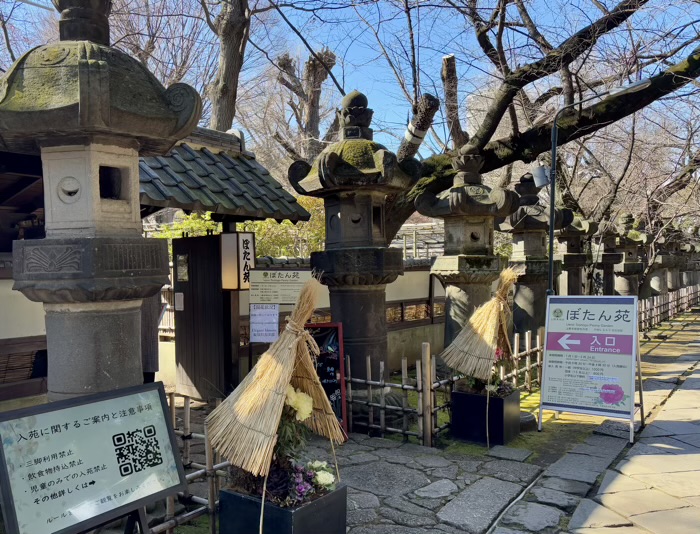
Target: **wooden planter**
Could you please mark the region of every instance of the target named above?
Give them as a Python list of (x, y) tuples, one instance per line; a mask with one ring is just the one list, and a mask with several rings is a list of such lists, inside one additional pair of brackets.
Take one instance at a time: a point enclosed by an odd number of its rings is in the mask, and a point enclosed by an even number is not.
[[(486, 444), (486, 395), (453, 391), (451, 397), (451, 432), (453, 437), (460, 439)], [(489, 439), (490, 445), (505, 445), (520, 434), (520, 393), (517, 389), (507, 397), (498, 397), (491, 395), (489, 402)]]
[[(341, 486), (335, 490), (297, 508), (281, 508), (266, 500), (264, 508), (264, 534), (345, 534), (346, 528), (347, 486)], [(220, 491), (219, 516), (219, 534), (258, 534), (261, 505), (261, 498), (242, 494), (230, 489), (224, 489)]]

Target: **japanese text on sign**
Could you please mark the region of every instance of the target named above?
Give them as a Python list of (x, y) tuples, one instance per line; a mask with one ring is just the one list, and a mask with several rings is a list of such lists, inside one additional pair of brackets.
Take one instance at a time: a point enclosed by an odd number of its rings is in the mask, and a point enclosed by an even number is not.
[(293, 270), (278, 271), (270, 270), (251, 270), (250, 302), (258, 304), (295, 304), (304, 283), (312, 277), (311, 271)]
[(184, 484), (179, 457), (173, 449), (159, 390), (150, 385), (149, 390), (62, 408), (60, 402), (40, 408), (45, 411), (16, 417), (11, 413), (3, 414), (0, 423), (0, 433), (5, 472), (0, 468), (3, 484), (3, 513), (11, 534), (52, 533), (75, 527), (81, 532), (83, 523), (119, 508), (167, 490), (174, 492)]
[(250, 272), (255, 266), (255, 241), (253, 233), (238, 233), (238, 242), (239, 264), (240, 280), (239, 289), (246, 290), (250, 288)]
[(542, 408), (623, 417), (629, 417), (633, 414), (634, 402), (634, 374), (637, 343), (636, 297), (559, 297), (553, 296), (548, 299), (547, 326), (543, 367)]
[(250, 342), (255, 343), (255, 342), (270, 343), (276, 341), (279, 336), (279, 304), (250, 304)]

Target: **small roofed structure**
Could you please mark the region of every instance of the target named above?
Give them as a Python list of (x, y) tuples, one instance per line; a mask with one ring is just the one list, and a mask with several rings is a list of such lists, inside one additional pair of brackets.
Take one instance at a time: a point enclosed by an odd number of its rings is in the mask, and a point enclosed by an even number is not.
[[(297, 201), (255, 158), (254, 154), (246, 150), (242, 134), (231, 131), (227, 133), (197, 127), (192, 134), (172, 148), (166, 156), (140, 157), (139, 168), (141, 216), (145, 217), (163, 208), (177, 208), (187, 211), (210, 211), (214, 220), (231, 222), (272, 218), (278, 221), (287, 220), (294, 222), (308, 220), (310, 215)], [(44, 237), (44, 194), (40, 156), (4, 151), (0, 148), (0, 252), (12, 252), (12, 240)]]
[(255, 158), (254, 154), (246, 150), (243, 136), (240, 132), (230, 131), (226, 133), (197, 127), (194, 132), (171, 150), (167, 156), (145, 157), (139, 160), (142, 216), (163, 208), (172, 207), (190, 211), (210, 211), (214, 220), (237, 221), (272, 218), (276, 220), (307, 221), (311, 215), (297, 202), (295, 197), (285, 190)]

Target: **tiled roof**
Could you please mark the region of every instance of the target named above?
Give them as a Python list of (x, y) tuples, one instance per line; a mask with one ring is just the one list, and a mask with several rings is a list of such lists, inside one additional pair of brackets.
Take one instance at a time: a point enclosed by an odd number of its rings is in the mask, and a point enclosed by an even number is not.
[(183, 143), (173, 148), (167, 156), (147, 157), (140, 158), (140, 170), (141, 204), (159, 207), (173, 207), (185, 210), (201, 210), (243, 219), (309, 220), (310, 215), (282, 185), (273, 178), (268, 171), (255, 160), (254, 156), (242, 149), (242, 142), (235, 135), (199, 129)]

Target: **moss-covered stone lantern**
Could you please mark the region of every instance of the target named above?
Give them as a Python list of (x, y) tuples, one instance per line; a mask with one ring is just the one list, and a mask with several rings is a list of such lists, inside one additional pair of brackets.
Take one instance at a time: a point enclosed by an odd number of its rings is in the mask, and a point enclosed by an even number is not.
[(109, 46), (109, 0), (53, 0), (60, 13), (60, 41), (37, 47), (22, 56), (0, 80), (0, 145), (6, 151), (41, 155), (43, 169), (46, 239), (14, 242), (14, 287), (31, 300), (45, 303), (49, 369), (48, 380), (49, 398), (53, 400), (133, 385), (142, 382), (140, 351), (140, 299), (156, 294), (168, 279), (166, 242), (142, 238), (139, 196), (139, 155), (162, 155), (197, 125), (201, 111), (201, 101), (195, 90), (184, 84), (175, 84), (166, 89), (140, 62)]
[(437, 258), (430, 271), (444, 283), (446, 294), (446, 319), (444, 340), (445, 346), (449, 345), (469, 319), (475, 308), (486, 302), (491, 297), (491, 285), (497, 279), (502, 267), (499, 258), (494, 255), (494, 219), (508, 216), (517, 209), (519, 202), (517, 193), (497, 188), (493, 189), (483, 184), (480, 169), (484, 159), (478, 155), (461, 155), (453, 160), (453, 166), (457, 171), (451, 188), (438, 194), (427, 192), (417, 197), (415, 204), (417, 211), (425, 216), (444, 219), (445, 245), (445, 254)]
[[(326, 246), (324, 251), (311, 253), (312, 267), (322, 273), (322, 282), (329, 287), (332, 319), (343, 323), (346, 353), (350, 355), (353, 377), (366, 377), (366, 357), (371, 356), (373, 378), (378, 377), (379, 364), (387, 360), (387, 344), (385, 305), (385, 286), (403, 273), (402, 250), (388, 248), (385, 230), (385, 207), (386, 195), (407, 189), (415, 178), (402, 169), (395, 155), (374, 140), (370, 125), (373, 113), (365, 96), (356, 90), (344, 97), (338, 115), (341, 140), (326, 147), (312, 165), (302, 162), (295, 162), (288, 171), (289, 181), (299, 194), (323, 198), (326, 218)], [(384, 365), (385, 375), (390, 370)]]
[[(548, 278), (547, 234), (550, 223), (557, 229), (566, 228), (573, 220), (573, 211), (563, 208), (555, 208), (555, 221), (550, 221), (549, 208), (540, 204), (538, 194), (541, 188), (536, 186), (532, 174), (528, 173), (521, 177), (515, 188), (520, 197), (520, 207), (500, 225), (500, 230), (511, 234), (513, 243), (512, 264), (523, 269), (524, 273), (515, 285), (513, 313), (514, 332), (520, 333), (524, 341), (526, 331), (536, 332), (540, 327), (545, 327), (546, 305), (546, 294)], [(555, 277), (561, 273), (561, 261), (555, 261)]]

